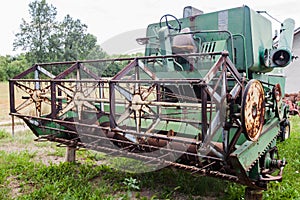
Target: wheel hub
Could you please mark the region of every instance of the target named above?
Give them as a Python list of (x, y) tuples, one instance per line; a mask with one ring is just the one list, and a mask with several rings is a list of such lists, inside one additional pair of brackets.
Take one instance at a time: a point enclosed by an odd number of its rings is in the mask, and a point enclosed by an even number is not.
[(134, 94), (132, 100), (131, 105), (131, 109), (137, 112), (137, 111), (141, 111), (142, 110), (142, 106), (141, 101), (142, 103), (142, 98), (140, 94)]

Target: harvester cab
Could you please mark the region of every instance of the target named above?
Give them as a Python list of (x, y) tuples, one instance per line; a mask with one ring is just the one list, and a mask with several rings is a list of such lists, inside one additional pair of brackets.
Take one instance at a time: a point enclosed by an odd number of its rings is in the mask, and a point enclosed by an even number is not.
[[(184, 9), (184, 18), (178, 19), (171, 14), (167, 14), (161, 17), (159, 23), (150, 24), (147, 29), (146, 38), (137, 39), (139, 43), (146, 44), (145, 56), (178, 54), (187, 53), (214, 53), (224, 51), (228, 51), (229, 57), (240, 72), (245, 72), (252, 79), (252, 73), (263, 73), (272, 71), (273, 68), (286, 66), (290, 63), (292, 56), (291, 50), (292, 46), (294, 26), (294, 20), (290, 19), (286, 19), (281, 25), (280, 38), (278, 42), (273, 41), (272, 34), (272, 25), (270, 21), (259, 13), (246, 6), (205, 14), (201, 11), (189, 6)], [(181, 69), (189, 70), (189, 69), (174, 63), (176, 70)]]
[[(171, 165), (180, 168), (236, 182), (257, 190), (266, 189), (268, 181), (281, 181), (285, 160), (279, 158), (276, 142), (278, 137), (286, 139), (289, 123), (282, 102), (286, 78), (280, 72), (280, 68), (287, 66), (292, 60), (292, 47), (294, 24), (293, 19), (287, 19), (282, 23), (278, 42), (273, 42), (271, 22), (259, 13), (246, 6), (209, 13), (205, 13), (192, 7), (185, 7), (184, 17), (179, 19), (169, 14), (162, 16), (158, 23), (147, 25), (146, 37), (137, 39), (138, 44), (145, 45), (145, 56), (130, 58), (122, 58), (86, 61), (43, 63), (37, 64), (10, 80), (11, 114), (24, 120), (38, 138), (65, 144), (70, 147), (82, 147), (132, 157), (160, 167)], [(102, 76), (104, 71), (114, 66), (123, 67), (114, 77), (106, 78)], [(23, 91), (24, 102), (17, 104), (15, 92), (17, 88)], [(28, 111), (30, 106), (35, 110), (34, 114)], [(273, 176), (275, 169), (279, 174)], [(48, 105), (48, 111), (42, 110)]]

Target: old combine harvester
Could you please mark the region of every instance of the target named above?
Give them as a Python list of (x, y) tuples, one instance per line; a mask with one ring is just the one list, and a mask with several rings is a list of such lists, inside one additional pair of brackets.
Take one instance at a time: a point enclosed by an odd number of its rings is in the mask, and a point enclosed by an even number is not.
[[(276, 144), (278, 138), (285, 140), (289, 135), (289, 124), (282, 102), (286, 78), (280, 73), (280, 69), (288, 65), (292, 59), (291, 47), (293, 39), (294, 21), (288, 18), (281, 24), (280, 37), (276, 43), (272, 35), (271, 22), (259, 13), (245, 6), (206, 14), (192, 7), (185, 7), (184, 17), (180, 19), (168, 14), (163, 16), (158, 23), (150, 24), (147, 28), (146, 37), (137, 39), (138, 44), (145, 45), (145, 55), (141, 57), (97, 60), (47, 63), (37, 64), (10, 80), (11, 116), (23, 119), (39, 140), (51, 141), (66, 145), (71, 149), (80, 147), (87, 148), (119, 156), (127, 156), (157, 166), (172, 166), (239, 183), (247, 186), (246, 194), (260, 196), (257, 192), (267, 188), (267, 183), (271, 181), (281, 181), (285, 160), (280, 158)], [(101, 75), (116, 66), (125, 66), (115, 76), (108, 78)], [(16, 95), (16, 91), (22, 96), (21, 101)]]

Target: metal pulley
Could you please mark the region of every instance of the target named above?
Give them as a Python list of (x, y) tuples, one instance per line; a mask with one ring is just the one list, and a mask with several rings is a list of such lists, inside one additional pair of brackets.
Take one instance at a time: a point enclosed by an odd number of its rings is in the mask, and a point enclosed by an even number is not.
[(263, 87), (260, 81), (253, 79), (248, 82), (245, 88), (242, 99), (241, 115), (244, 132), (247, 138), (248, 139), (252, 141), (257, 141), (259, 137), (263, 127), (264, 121), (265, 105), (265, 96), (264, 92)]

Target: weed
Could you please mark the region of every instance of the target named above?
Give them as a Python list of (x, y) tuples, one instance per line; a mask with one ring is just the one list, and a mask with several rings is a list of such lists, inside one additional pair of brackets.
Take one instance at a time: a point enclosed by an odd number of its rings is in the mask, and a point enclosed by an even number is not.
[(0, 129), (0, 140), (2, 140), (6, 138), (11, 138), (12, 137), (11, 134), (10, 134), (4, 130)]
[(123, 183), (126, 187), (128, 191), (135, 190), (140, 190), (139, 181), (138, 183), (137, 179), (131, 177), (129, 178), (125, 178), (125, 181), (124, 179)]

